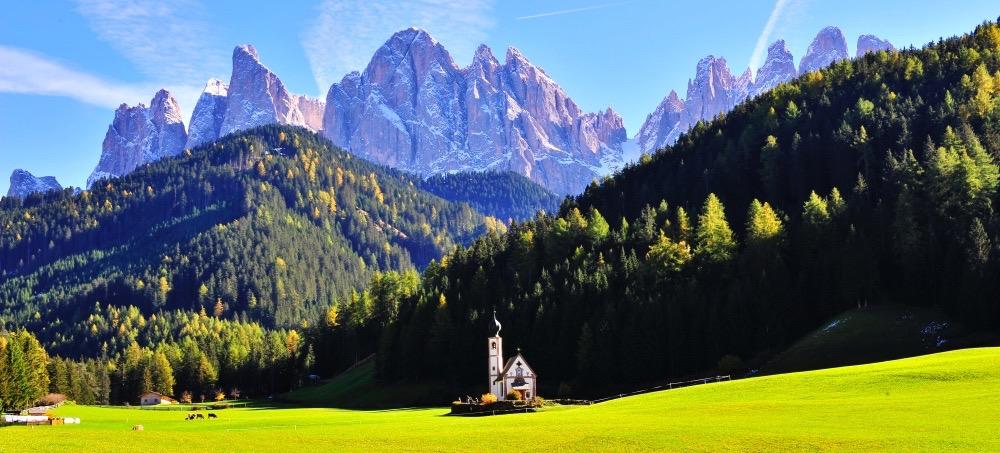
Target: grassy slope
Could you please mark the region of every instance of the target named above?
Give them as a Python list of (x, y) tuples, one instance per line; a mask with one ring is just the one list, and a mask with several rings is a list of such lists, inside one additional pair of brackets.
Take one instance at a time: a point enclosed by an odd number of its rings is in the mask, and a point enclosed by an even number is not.
[[(235, 409), (219, 411), (220, 420), (184, 422), (183, 413), (69, 406), (58, 409), (62, 415), (83, 417), (84, 425), (56, 427), (10, 427), (0, 429), (0, 451), (239, 451), (412, 450), (622, 450), (626, 449), (763, 450), (804, 450), (827, 449), (917, 451), (966, 450), (1000, 450), (1000, 437), (995, 435), (1000, 409), (1000, 347), (962, 350), (875, 364), (763, 377), (642, 395), (587, 407), (560, 407), (533, 414), (477, 418), (445, 417), (446, 409), (414, 409), (375, 411), (309, 408)], [(131, 432), (130, 426), (143, 423), (145, 432)]]
[(395, 408), (413, 406), (439, 406), (454, 395), (449, 395), (445, 387), (426, 383), (410, 384), (376, 385), (374, 381), (375, 360), (368, 360), (357, 367), (319, 385), (303, 388), (281, 396), (280, 401), (299, 405), (347, 408)]
[(771, 374), (810, 370), (882, 361), (931, 353), (957, 348), (966, 340), (963, 328), (950, 320), (947, 316), (933, 309), (892, 305), (882, 305), (847, 311), (798, 341), (785, 351), (779, 354), (760, 370), (764, 373)]

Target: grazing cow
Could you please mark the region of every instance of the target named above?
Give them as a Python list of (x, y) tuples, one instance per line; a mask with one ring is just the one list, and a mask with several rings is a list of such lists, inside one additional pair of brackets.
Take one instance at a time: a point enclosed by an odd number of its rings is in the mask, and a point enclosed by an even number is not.
[(216, 414), (212, 413), (209, 413), (208, 416), (209, 419), (216, 419), (218, 418)]
[(203, 419), (205, 418), (204, 415), (200, 414), (196, 414), (196, 418), (199, 419)]
[(144, 429), (143, 425), (139, 424), (141, 425), (134, 425), (132, 429), (134, 431), (143, 431)]

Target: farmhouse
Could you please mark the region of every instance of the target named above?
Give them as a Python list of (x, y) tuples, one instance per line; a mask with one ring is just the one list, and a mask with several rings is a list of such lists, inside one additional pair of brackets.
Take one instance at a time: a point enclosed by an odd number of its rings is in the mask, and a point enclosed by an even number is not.
[(143, 393), (140, 397), (140, 402), (141, 406), (167, 405), (172, 404), (177, 404), (178, 402), (172, 398), (154, 391), (150, 391)]
[(522, 400), (527, 400), (537, 396), (537, 376), (519, 351), (515, 355), (504, 362), (503, 357), (502, 339), (499, 334), (501, 326), (494, 312), (494, 322), (497, 329), (495, 335), (488, 338), (488, 354), (489, 360), (488, 364), (490, 393), (494, 394), (500, 400), (505, 400), (508, 394), (513, 392), (518, 393)]

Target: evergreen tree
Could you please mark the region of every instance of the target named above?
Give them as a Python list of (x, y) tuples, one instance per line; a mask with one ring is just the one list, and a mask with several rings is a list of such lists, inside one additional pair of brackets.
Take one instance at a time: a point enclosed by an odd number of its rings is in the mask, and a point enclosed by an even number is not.
[(695, 252), (704, 262), (712, 264), (727, 262), (732, 258), (736, 248), (736, 243), (731, 229), (726, 219), (723, 205), (715, 194), (709, 194), (702, 208), (695, 233), (696, 243)]

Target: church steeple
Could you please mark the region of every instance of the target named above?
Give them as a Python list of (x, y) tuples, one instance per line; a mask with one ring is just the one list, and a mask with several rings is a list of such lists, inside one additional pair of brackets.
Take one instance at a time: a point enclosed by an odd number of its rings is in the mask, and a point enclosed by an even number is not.
[(497, 330), (495, 335), (494, 336), (499, 338), (499, 334), (502, 327), (496, 316), (496, 311), (494, 308), (493, 314), (493, 318), (494, 324)]
[(504, 397), (504, 383), (500, 376), (503, 366), (503, 360), (502, 339), (499, 334), (501, 327), (494, 310), (494, 325), (496, 332), (494, 336), (488, 338), (488, 366), (489, 386), (490, 392), (500, 398)]

